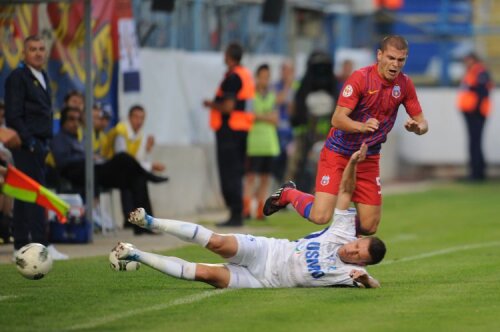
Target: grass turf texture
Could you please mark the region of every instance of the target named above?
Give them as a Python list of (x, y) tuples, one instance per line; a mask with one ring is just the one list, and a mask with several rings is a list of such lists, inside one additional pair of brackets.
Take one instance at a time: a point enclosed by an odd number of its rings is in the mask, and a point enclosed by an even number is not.
[[(145, 266), (135, 272), (114, 272), (108, 267), (107, 252), (101, 257), (54, 262), (53, 271), (42, 280), (32, 281), (21, 278), (13, 264), (0, 265), (0, 327), (2, 331), (55, 331), (74, 330), (99, 331), (326, 331), (498, 331), (500, 327), (500, 220), (498, 213), (500, 202), (500, 182), (481, 185), (449, 185), (418, 193), (389, 196), (384, 198), (383, 217), (378, 233), (388, 246), (388, 253), (382, 265), (370, 267), (370, 271), (382, 284), (382, 288), (373, 290), (328, 288), (301, 289), (216, 290), (204, 284), (179, 280), (165, 276)], [(269, 236), (297, 238), (320, 228), (304, 221), (292, 212), (284, 212), (270, 218), (264, 223), (269, 229)], [(198, 262), (220, 262), (219, 257), (193, 245), (163, 253)], [(249, 224), (258, 227), (263, 222), (253, 221)]]

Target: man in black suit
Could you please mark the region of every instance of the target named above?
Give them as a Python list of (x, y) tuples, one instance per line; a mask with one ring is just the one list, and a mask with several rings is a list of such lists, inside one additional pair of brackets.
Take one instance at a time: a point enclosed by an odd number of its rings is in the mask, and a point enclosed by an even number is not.
[[(24, 60), (19, 67), (12, 71), (7, 78), (5, 85), (5, 117), (7, 126), (17, 131), (21, 141), (21, 147), (12, 150), (14, 162), (16, 167), (42, 185), (45, 185), (45, 159), (48, 152), (49, 141), (52, 137), (53, 114), (52, 110), (50, 85), (48, 77), (43, 68), (47, 58), (47, 52), (45, 43), (39, 36), (33, 35), (25, 39), (23, 52)], [(13, 223), (14, 249), (18, 250), (23, 246), (31, 242), (37, 242), (48, 246), (47, 220), (43, 206), (16, 200), (14, 204)], [(60, 253), (50, 244), (48, 249), (54, 259), (67, 259), (66, 255)]]

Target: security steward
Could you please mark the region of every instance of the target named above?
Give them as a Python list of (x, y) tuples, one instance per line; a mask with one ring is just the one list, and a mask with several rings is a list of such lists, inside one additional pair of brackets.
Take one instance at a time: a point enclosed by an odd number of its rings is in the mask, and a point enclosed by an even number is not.
[(490, 75), (487, 69), (481, 61), (477, 54), (471, 52), (463, 58), (463, 62), (466, 68), (466, 72), (461, 82), (457, 99), (457, 107), (463, 113), (467, 128), (469, 139), (469, 144), (468, 148), (469, 156), (469, 175), (468, 180), (473, 181), (481, 181), (485, 179), (485, 173), (486, 165), (482, 149), (482, 139), (484, 124), (491, 111), (490, 92), (493, 87), (493, 83)]
[(218, 226), (242, 227), (244, 165), (246, 154), (246, 145), (247, 135), (253, 123), (253, 114), (246, 111), (250, 100), (254, 97), (255, 89), (251, 72), (240, 64), (243, 54), (243, 47), (237, 43), (230, 43), (225, 50), (225, 62), (227, 70), (213, 100), (204, 100), (204, 106), (210, 108), (210, 125), (216, 135), (218, 169), (223, 197), (230, 212), (230, 219)]

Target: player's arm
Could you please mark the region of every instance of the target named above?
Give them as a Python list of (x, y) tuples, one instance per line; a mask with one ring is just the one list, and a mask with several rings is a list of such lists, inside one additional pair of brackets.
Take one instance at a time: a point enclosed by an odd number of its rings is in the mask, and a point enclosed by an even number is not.
[(230, 74), (224, 81), (221, 86), (222, 93), (222, 97), (220, 101), (216, 101), (204, 100), (204, 106), (220, 111), (221, 113), (228, 114), (234, 110), (236, 105), (236, 98), (238, 93), (242, 87), (242, 82), (239, 76), (234, 74)]
[(379, 121), (374, 118), (369, 118), (365, 123), (353, 120), (349, 116), (353, 111), (347, 107), (337, 106), (333, 115), (331, 122), (332, 126), (343, 131), (351, 133), (371, 133), (379, 128)]
[(405, 125), (405, 129), (410, 132), (412, 132), (418, 135), (422, 135), (428, 132), (428, 123), (424, 116), (422, 112), (417, 115), (413, 116), (412, 116), (406, 121)]
[(350, 277), (365, 288), (378, 288), (380, 287), (380, 283), (374, 278), (369, 275), (366, 271), (362, 270), (353, 269), (350, 273)]
[(340, 210), (347, 210), (350, 206), (352, 195), (355, 189), (356, 183), (356, 168), (357, 164), (365, 159), (368, 147), (364, 142), (361, 146), (360, 150), (356, 151), (351, 157), (343, 173), (339, 190), (336, 208)]

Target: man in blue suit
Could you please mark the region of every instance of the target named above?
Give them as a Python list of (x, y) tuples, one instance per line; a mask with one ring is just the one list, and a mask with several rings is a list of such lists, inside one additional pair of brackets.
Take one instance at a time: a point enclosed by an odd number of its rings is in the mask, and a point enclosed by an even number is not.
[[(7, 126), (17, 131), (21, 141), (21, 146), (12, 150), (14, 162), (17, 168), (41, 184), (45, 186), (45, 159), (48, 152), (49, 141), (52, 137), (52, 128), (53, 116), (50, 83), (47, 75), (43, 68), (47, 58), (47, 51), (45, 43), (39, 36), (33, 35), (25, 39), (23, 52), (24, 60), (19, 67), (12, 71), (7, 78), (5, 85), (5, 117)], [(34, 204), (16, 200), (14, 204), (13, 223), (14, 249), (18, 250), (23, 246), (31, 242), (37, 242), (47, 246), (48, 242), (47, 229), (47, 219), (43, 208)], [(60, 253), (51, 245), (48, 247), (53, 259), (67, 259), (66, 255)]]

